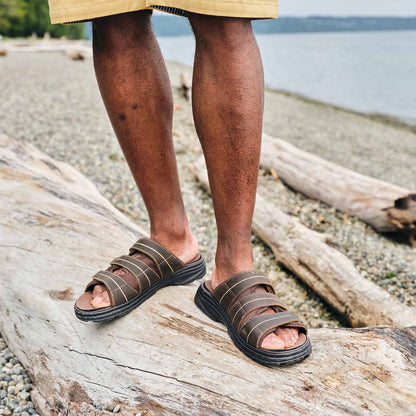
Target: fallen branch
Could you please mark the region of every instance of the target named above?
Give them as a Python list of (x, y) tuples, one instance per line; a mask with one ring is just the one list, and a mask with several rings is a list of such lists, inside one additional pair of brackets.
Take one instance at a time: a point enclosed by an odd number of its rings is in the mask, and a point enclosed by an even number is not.
[(180, 93), (183, 97), (189, 101), (191, 100), (192, 82), (188, 73), (181, 73), (180, 78), (180, 85), (179, 89)]
[(65, 51), (65, 55), (70, 59), (76, 61), (84, 61), (86, 57), (85, 56), (85, 52), (82, 50), (73, 49), (69, 49)]
[(67, 55), (67, 51), (73, 51), (75, 50), (86, 58), (92, 56), (92, 49), (88, 42), (81, 40), (71, 40), (49, 39), (48, 38), (41, 40), (32, 40), (28, 39), (24, 40), (10, 39), (2, 43), (9, 52), (61, 52)]
[(275, 172), (281, 180), (292, 188), (311, 198), (320, 200), (346, 213), (356, 216), (376, 229), (381, 232), (393, 232), (402, 234), (409, 238), (413, 245), (416, 232), (416, 193), (398, 186), (360, 174), (303, 151), (284, 141), (264, 134), (263, 138), (261, 160), (261, 166)]
[(104, 403), (113, 401), (121, 405), (120, 415), (131, 416), (137, 414), (144, 416), (179, 415), (265, 416), (318, 414), (327, 416), (360, 415), (410, 415), (416, 404), (414, 386), (416, 382), (415, 329), (367, 328), (362, 330), (322, 329), (310, 331), (315, 353), (303, 363), (286, 368), (270, 369), (251, 362), (234, 347), (223, 327), (210, 321), (197, 309), (192, 300), (196, 285), (163, 289), (126, 317), (110, 323), (86, 324), (74, 319), (73, 302), (93, 273), (128, 248), (141, 231), (105, 200), (90, 181), (66, 164), (57, 162), (32, 147), (0, 137), (0, 259), (2, 266), (0, 285), (0, 330), (11, 349), (23, 363), (36, 386), (32, 396), (43, 416), (86, 416), (108, 414), (93, 408), (93, 401)]
[[(323, 299), (335, 309), (355, 327), (379, 325), (390, 325), (403, 326), (410, 325), (416, 322), (416, 309), (408, 307), (395, 300), (384, 290), (374, 283), (362, 277), (348, 258), (325, 243), (325, 236), (309, 229), (301, 224), (296, 218), (289, 216), (263, 199), (258, 194), (256, 203), (253, 221), (253, 230), (273, 251), (277, 261), (289, 269), (310, 287)], [(203, 157), (194, 164), (194, 172), (205, 187), (209, 189), (208, 178)]]

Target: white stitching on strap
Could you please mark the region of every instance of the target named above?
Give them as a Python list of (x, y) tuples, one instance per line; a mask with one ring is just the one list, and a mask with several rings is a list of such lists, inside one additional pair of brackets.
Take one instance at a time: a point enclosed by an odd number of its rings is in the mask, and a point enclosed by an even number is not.
[[(271, 321), (275, 319), (275, 315), (273, 318), (270, 318), (266, 320), (260, 322), (255, 325), (248, 334), (245, 341), (250, 342), (248, 341), (251, 334), (256, 327), (264, 323)], [(288, 317), (292, 315), (292, 313), (287, 313), (289, 314), (281, 315), (280, 316), (281, 318), (286, 317)], [(280, 326), (280, 324), (276, 326), (276, 329), (279, 325)], [(258, 316), (262, 316), (264, 315), (260, 315)], [(249, 320), (248, 322), (250, 322)]]
[(152, 250), (162, 257), (163, 259), (169, 267), (171, 270), (173, 274), (174, 271), (171, 266), (169, 262), (168, 262), (164, 256), (155, 249), (142, 243), (136, 242), (135, 245), (141, 245), (151, 249)]
[[(145, 270), (144, 270), (138, 265), (126, 259), (121, 259), (119, 260), (124, 261), (138, 268), (145, 276), (149, 284), (150, 287), (151, 285), (151, 283), (149, 277), (147, 275)], [(140, 289), (141, 287), (139, 277), (135, 276), (139, 283)], [(138, 260), (137, 258), (136, 260)]]
[(124, 292), (120, 286), (111, 276), (104, 274), (101, 272), (100, 272), (102, 276), (104, 276), (110, 278), (116, 285), (123, 295), (126, 301), (127, 303), (128, 301), (128, 300)]
[[(139, 259), (136, 258), (131, 256), (126, 256), (124, 257), (129, 257), (129, 259), (121, 259), (123, 260), (135, 265), (135, 266), (139, 267), (141, 271), (146, 272), (147, 270), (151, 270), (152, 273), (157, 275), (158, 279), (159, 277), (156, 272), (145, 263)], [(130, 260), (130, 257), (142, 263), (146, 266), (146, 269), (144, 270), (141, 269), (142, 266), (141, 265), (139, 266), (135, 264), (135, 263)]]
[(263, 275), (254, 275), (256, 276), (251, 276), (239, 281), (229, 288), (223, 295), (219, 301), (220, 305), (223, 299), (230, 290), (231, 290), (237, 285), (247, 280), (259, 277), (266, 277)]
[[(248, 301), (237, 310), (233, 317), (232, 322), (234, 325), (234, 319), (235, 321), (236, 316), (242, 308), (243, 308), (248, 304), (254, 302), (258, 300), (269, 300), (271, 299), (267, 298), (261, 297), (263, 298), (258, 298)], [(244, 300), (244, 296), (241, 300), (242, 301)], [(263, 306), (259, 306), (259, 308), (261, 307), (265, 307)], [(272, 306), (276, 306), (278, 305), (274, 305)], [(255, 310), (258, 308), (254, 309)]]

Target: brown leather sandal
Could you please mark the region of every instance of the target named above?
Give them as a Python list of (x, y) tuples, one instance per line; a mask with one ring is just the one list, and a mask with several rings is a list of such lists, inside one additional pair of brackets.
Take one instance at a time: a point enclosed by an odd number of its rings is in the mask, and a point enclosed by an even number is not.
[[(148, 238), (140, 238), (130, 249), (129, 256), (124, 255), (116, 258), (111, 262), (111, 266), (106, 271), (100, 271), (93, 276), (93, 280), (88, 284), (83, 295), (79, 297), (74, 306), (76, 317), (83, 321), (108, 321), (124, 315), (137, 307), (160, 289), (166, 286), (187, 284), (206, 275), (206, 265), (203, 257), (199, 254), (198, 258), (186, 264), (168, 250), (155, 241)], [(94, 308), (90, 303), (93, 287), (98, 284), (104, 285), (110, 295), (111, 307)], [(114, 270), (120, 267), (124, 268), (134, 276), (138, 284), (138, 290), (132, 286), (122, 277), (113, 273)], [(157, 268), (157, 272), (144, 262), (131, 256), (134, 252), (140, 252), (152, 259)]]
[[(263, 365), (276, 366), (296, 363), (310, 355), (312, 349), (306, 326), (300, 323), (297, 314), (288, 311), (286, 307), (277, 297), (269, 279), (265, 273), (256, 270), (252, 270), (234, 275), (221, 284), (214, 291), (210, 290), (210, 281), (201, 284), (195, 296), (195, 303), (204, 313), (214, 321), (223, 323), (227, 328), (230, 336), (235, 345), (249, 358)], [(277, 350), (264, 349), (259, 347), (266, 336), (275, 331), (279, 327), (300, 329), (300, 336), (298, 342), (294, 347)], [(242, 294), (257, 285), (263, 285), (268, 292), (258, 292), (247, 294)], [(256, 314), (267, 307), (271, 307), (277, 312), (273, 314)]]

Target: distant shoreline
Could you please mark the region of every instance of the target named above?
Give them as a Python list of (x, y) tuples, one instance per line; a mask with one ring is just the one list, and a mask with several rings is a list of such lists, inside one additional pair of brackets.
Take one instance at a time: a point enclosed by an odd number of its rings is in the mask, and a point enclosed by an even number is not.
[[(293, 98), (309, 104), (333, 109), (347, 113), (363, 117), (375, 122), (377, 122), (392, 127), (397, 128), (416, 134), (416, 121), (414, 125), (399, 118), (385, 114), (379, 113), (372, 113), (356, 111), (345, 107), (314, 99), (300, 93), (289, 91), (282, 89), (273, 88), (266, 86), (264, 91), (274, 94), (278, 94)], [(181, 67), (190, 74), (192, 74), (192, 67), (181, 62), (173, 60), (168, 60), (167, 63), (169, 62)]]
[[(261, 34), (272, 33), (301, 33), (356, 32), (387, 31), (395, 31), (416, 30), (416, 16), (408, 17), (398, 17), (352, 16), (342, 17), (320, 16), (296, 17), (280, 16), (276, 19), (265, 19), (253, 20), (253, 26), (255, 33)], [(192, 34), (190, 27), (184, 23), (183, 17), (173, 16), (165, 14), (155, 14), (152, 18), (153, 25), (156, 36), (180, 36)]]
[(293, 92), (282, 89), (278, 89), (272, 88), (266, 86), (264, 90), (270, 92), (280, 94), (297, 99), (304, 102), (315, 105), (333, 109), (360, 116), (367, 118), (373, 121), (377, 122), (393, 127), (402, 129), (416, 134), (416, 122), (413, 124), (399, 118), (385, 114), (379, 113), (374, 113), (362, 112), (354, 110), (344, 107), (322, 101), (317, 100), (306, 96), (300, 93)]

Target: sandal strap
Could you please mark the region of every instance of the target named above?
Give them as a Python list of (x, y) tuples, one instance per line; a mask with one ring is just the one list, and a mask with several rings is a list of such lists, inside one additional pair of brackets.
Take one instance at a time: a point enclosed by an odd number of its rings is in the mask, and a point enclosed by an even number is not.
[(274, 289), (268, 277), (264, 272), (256, 270), (247, 271), (239, 273), (231, 277), (217, 287), (213, 292), (213, 296), (228, 313), (231, 307), (241, 293), (250, 288), (259, 285), (264, 285), (268, 291), (273, 294), (275, 293)]
[(93, 276), (93, 280), (86, 286), (86, 291), (90, 289), (94, 285), (98, 283), (102, 283), (107, 289), (113, 306), (117, 306), (127, 302), (139, 294), (139, 292), (130, 286), (124, 279), (117, 275), (111, 272), (107, 271), (99, 271)]
[(143, 237), (138, 240), (130, 249), (130, 251), (137, 251), (145, 254), (149, 256), (155, 263), (159, 271), (161, 278), (165, 277), (175, 272), (180, 269), (182, 269), (185, 265), (181, 260), (168, 250), (153, 240)]
[(235, 301), (230, 308), (229, 312), (229, 316), (234, 326), (239, 331), (244, 321), (249, 314), (253, 312), (257, 309), (268, 307), (274, 307), (281, 311), (286, 311), (287, 309), (285, 305), (276, 295), (269, 293), (260, 292), (256, 292), (243, 297)]
[[(308, 331), (306, 325), (296, 321), (292, 322), (288, 324), (282, 325), (282, 327), (287, 328), (296, 328), (300, 331), (297, 332), (307, 335)], [(257, 347), (261, 345), (265, 337), (276, 330), (276, 327), (273, 327), (269, 329), (264, 331), (258, 339), (257, 343)]]
[(131, 272), (138, 282), (139, 288), (139, 293), (140, 293), (151, 285), (160, 280), (158, 274), (144, 262), (131, 256), (124, 255), (114, 259), (110, 264), (113, 265), (120, 266), (126, 269)]
[(250, 344), (259, 349), (260, 342), (264, 337), (267, 334), (280, 327), (291, 323), (298, 324), (299, 317), (293, 312), (287, 311), (279, 312), (273, 314), (263, 314), (254, 317), (243, 324), (240, 331), (240, 335)]

